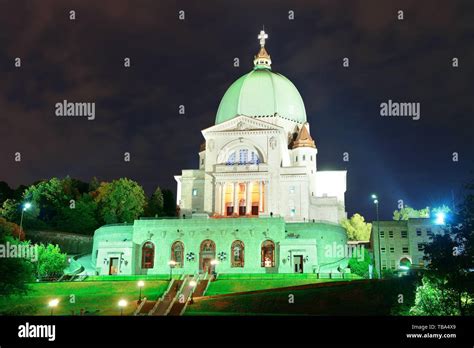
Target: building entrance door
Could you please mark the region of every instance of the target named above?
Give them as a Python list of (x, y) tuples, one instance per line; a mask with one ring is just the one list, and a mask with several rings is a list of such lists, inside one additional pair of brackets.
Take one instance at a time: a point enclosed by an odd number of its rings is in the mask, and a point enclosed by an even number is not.
[(303, 273), (303, 256), (301, 255), (294, 255), (293, 259), (294, 263), (294, 272), (297, 273)]
[(119, 261), (118, 257), (111, 257), (109, 261), (109, 275), (114, 275), (118, 274), (118, 269)]

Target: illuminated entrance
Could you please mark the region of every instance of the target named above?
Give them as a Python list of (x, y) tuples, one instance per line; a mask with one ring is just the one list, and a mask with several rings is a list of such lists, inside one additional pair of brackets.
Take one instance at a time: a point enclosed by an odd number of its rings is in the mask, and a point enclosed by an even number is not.
[(119, 257), (111, 257), (109, 261), (109, 275), (114, 275), (118, 274)]
[(265, 207), (267, 184), (262, 181), (250, 181), (246, 182), (227, 182), (217, 183), (216, 188), (216, 202), (215, 211), (219, 214), (225, 216), (257, 216), (265, 211), (266, 207)]
[(301, 255), (295, 255), (293, 256), (294, 268), (294, 272), (297, 273), (303, 273), (303, 256)]
[(205, 240), (201, 243), (200, 252), (200, 271), (204, 273), (208, 272), (209, 273), (213, 272), (213, 268), (214, 266), (210, 263), (215, 259), (216, 255), (216, 248), (215, 243), (211, 240)]

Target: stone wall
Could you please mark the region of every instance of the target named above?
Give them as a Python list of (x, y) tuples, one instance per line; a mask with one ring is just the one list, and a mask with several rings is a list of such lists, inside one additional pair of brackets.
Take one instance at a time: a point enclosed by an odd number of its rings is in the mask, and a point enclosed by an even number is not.
[(48, 244), (46, 243), (56, 244), (60, 247), (62, 252), (69, 254), (77, 254), (90, 253), (92, 250), (93, 237), (89, 236), (65, 232), (55, 231), (26, 231), (26, 239), (30, 240), (34, 243), (39, 243)]

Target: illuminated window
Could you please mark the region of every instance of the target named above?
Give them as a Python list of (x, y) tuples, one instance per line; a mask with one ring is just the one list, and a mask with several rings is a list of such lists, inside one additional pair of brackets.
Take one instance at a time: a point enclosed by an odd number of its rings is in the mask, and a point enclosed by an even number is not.
[(193, 189), (192, 191), (192, 195), (194, 196), (197, 196), (198, 190), (197, 189)]
[(273, 242), (269, 240), (262, 242), (261, 251), (261, 267), (273, 267), (275, 266), (275, 262), (274, 258), (275, 254), (275, 246)]
[(246, 164), (258, 164), (260, 163), (260, 159), (257, 152), (249, 149), (243, 148), (244, 149), (239, 149), (231, 152), (228, 156), (226, 163), (228, 165), (233, 165), (237, 164), (241, 165)]
[(149, 269), (153, 268), (154, 264), (154, 260), (155, 248), (154, 244), (151, 242), (146, 242), (142, 247), (142, 268), (145, 269)]
[(231, 267), (244, 267), (244, 245), (242, 241), (238, 240), (237, 240), (232, 243), (231, 250)]
[(177, 241), (173, 243), (171, 250), (171, 260), (175, 261), (176, 263), (175, 268), (179, 268), (183, 267), (184, 261), (184, 245), (181, 241)]

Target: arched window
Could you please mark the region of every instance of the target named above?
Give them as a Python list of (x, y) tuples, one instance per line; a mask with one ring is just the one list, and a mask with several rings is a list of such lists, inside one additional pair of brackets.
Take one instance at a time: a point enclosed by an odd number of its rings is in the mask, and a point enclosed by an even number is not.
[(244, 245), (242, 241), (238, 240), (237, 240), (232, 243), (231, 250), (231, 267), (244, 267)]
[(145, 269), (149, 269), (153, 268), (154, 264), (155, 247), (153, 243), (151, 242), (146, 242), (142, 247), (142, 268)]
[(184, 261), (184, 245), (181, 241), (177, 241), (172, 244), (171, 253), (171, 258), (175, 263), (176, 261), (175, 268), (179, 268), (183, 267)]
[(262, 243), (261, 250), (261, 267), (274, 267), (275, 265), (275, 243), (269, 240), (267, 240)]
[(248, 164), (257, 164), (261, 163), (260, 159), (257, 152), (255, 150), (247, 148), (239, 148), (241, 149), (237, 149), (233, 150), (228, 154), (226, 164), (230, 165), (241, 164), (239, 165)]

